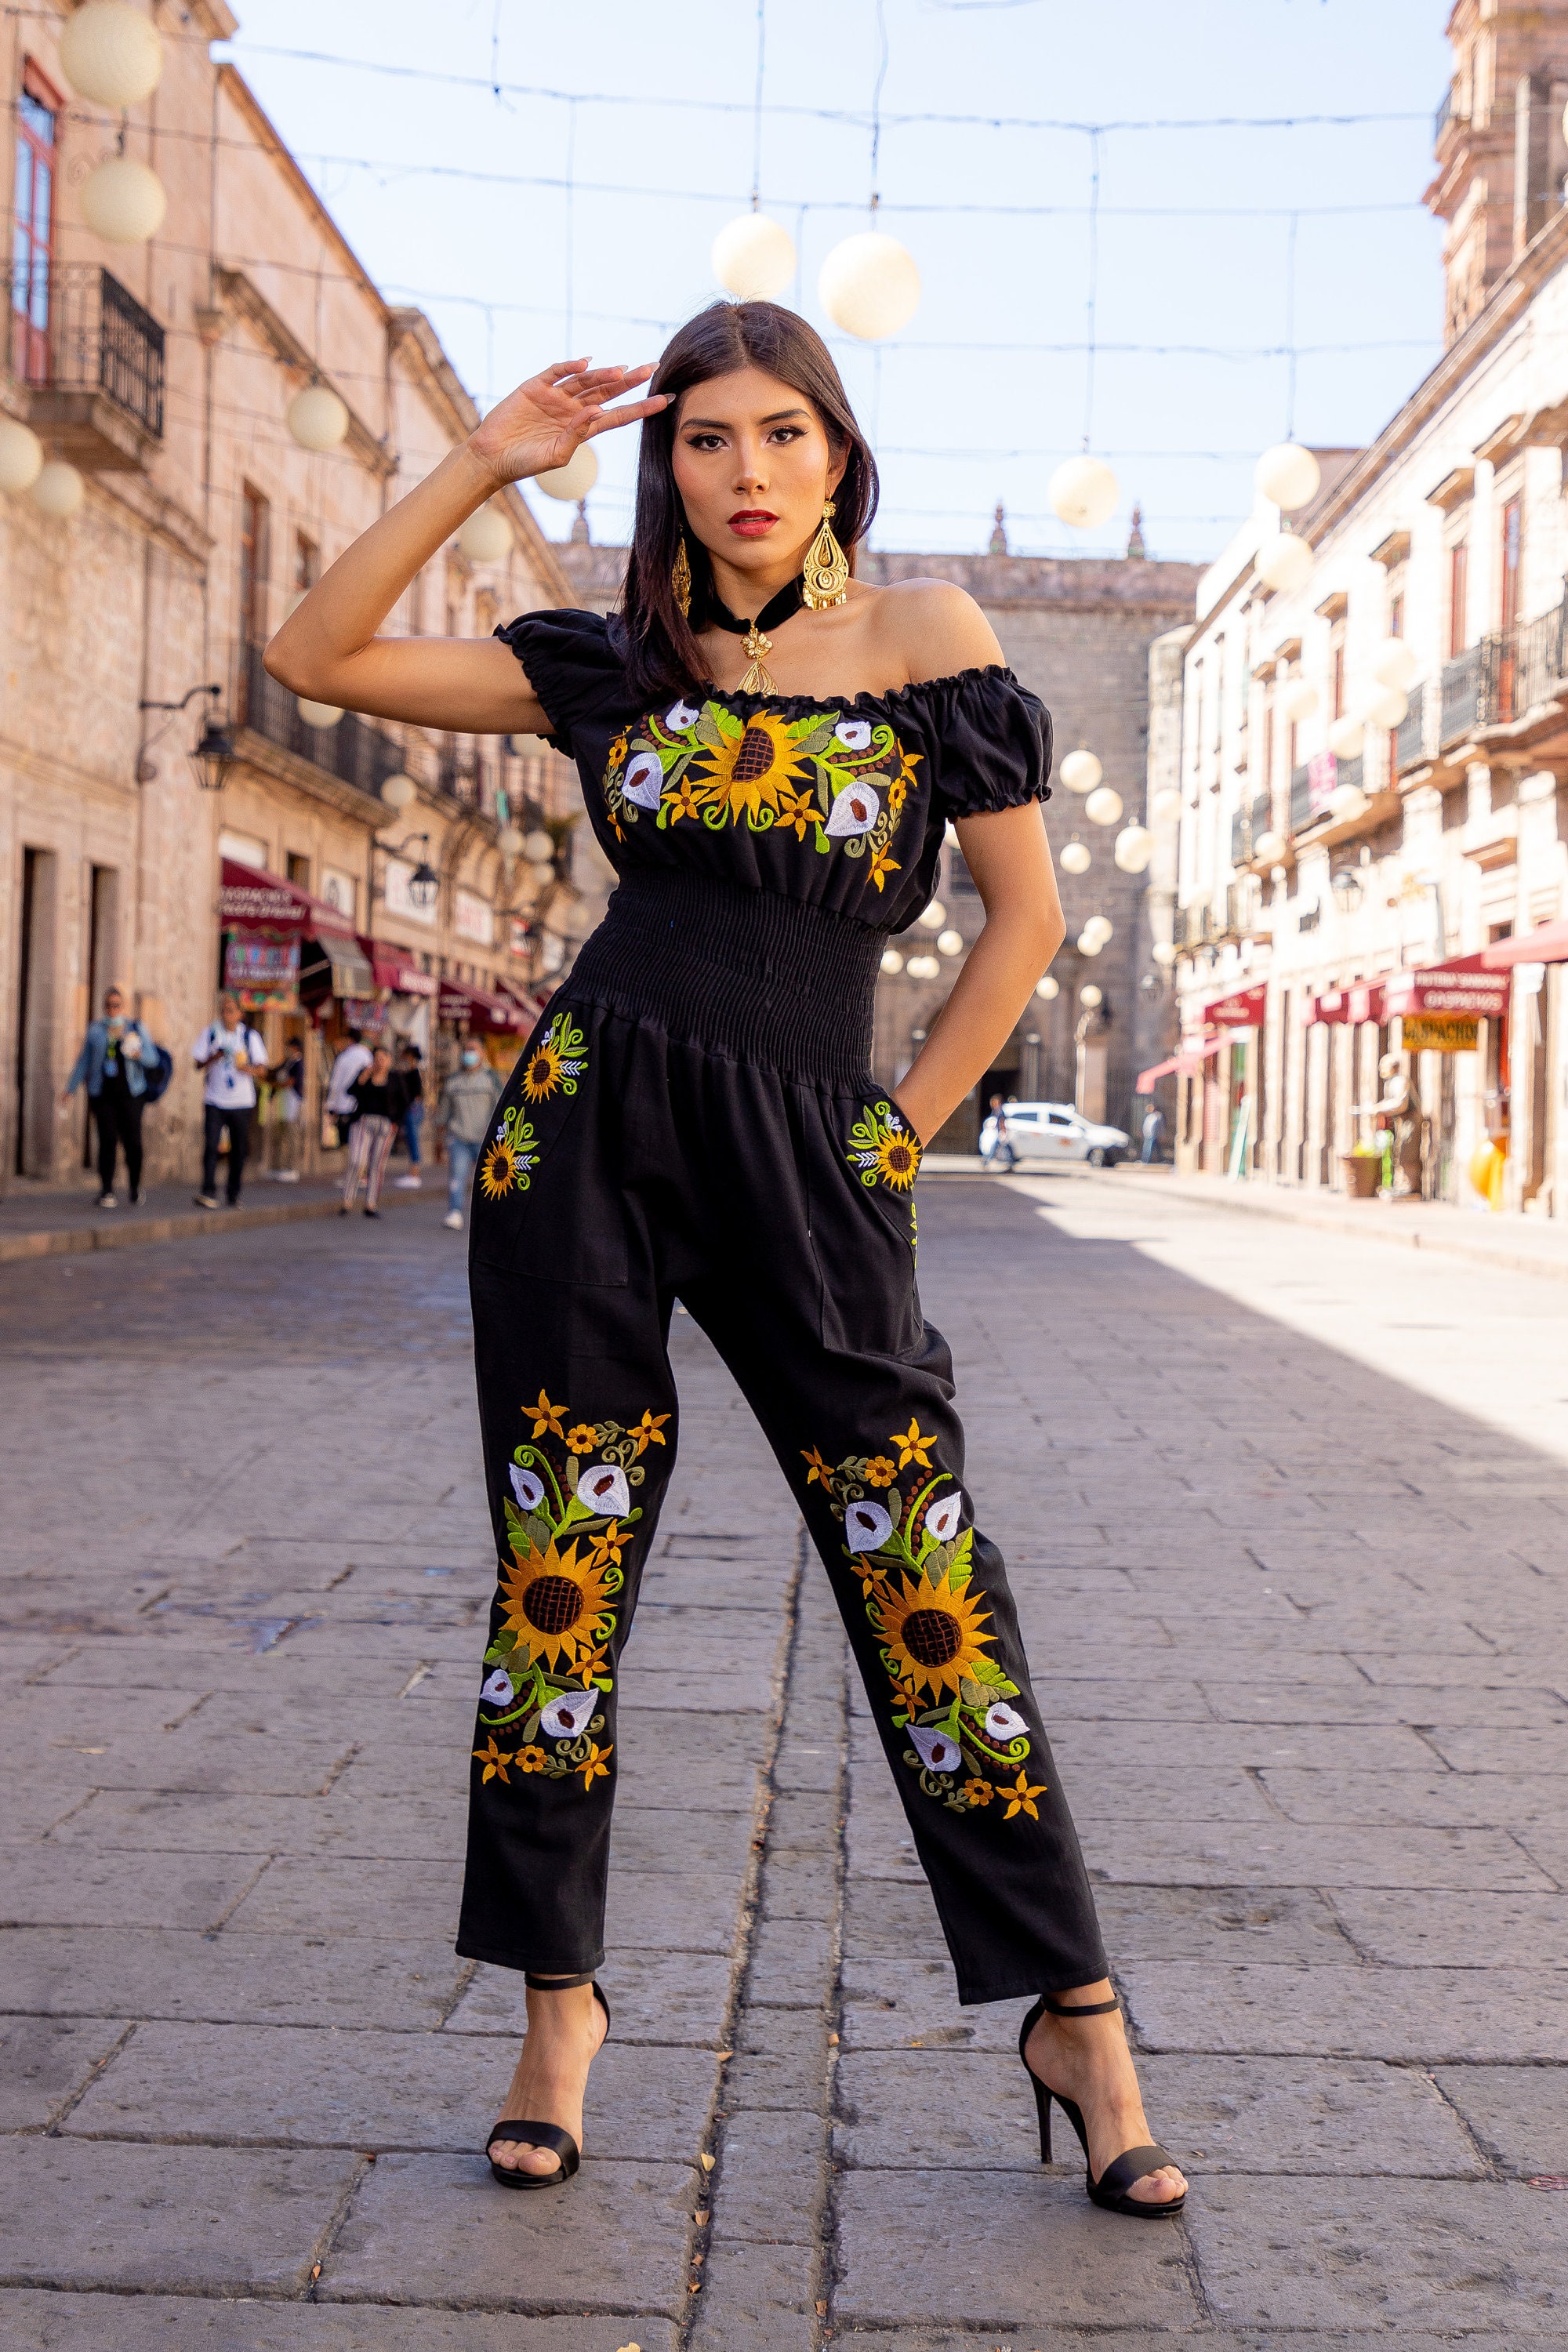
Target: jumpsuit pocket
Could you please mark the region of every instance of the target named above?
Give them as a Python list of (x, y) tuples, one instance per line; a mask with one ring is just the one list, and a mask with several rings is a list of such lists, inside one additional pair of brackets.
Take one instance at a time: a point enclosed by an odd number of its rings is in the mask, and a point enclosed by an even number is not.
[(922, 1148), (885, 1089), (871, 1085), (853, 1097), (825, 1100), (819, 1146), (808, 1157), (807, 1177), (813, 1246), (822, 1281), (822, 1337), (830, 1347), (911, 1358), (923, 1345), (924, 1325), (915, 1279), (917, 1227), (914, 1190)]
[(497, 1107), (475, 1180), (471, 1255), (477, 1263), (526, 1275), (535, 1281), (569, 1285), (624, 1285), (628, 1278), (624, 1217), (614, 1154), (605, 1150), (601, 1024), (594, 1007), (574, 1011), (557, 1001), (548, 1009), (523, 1050)]

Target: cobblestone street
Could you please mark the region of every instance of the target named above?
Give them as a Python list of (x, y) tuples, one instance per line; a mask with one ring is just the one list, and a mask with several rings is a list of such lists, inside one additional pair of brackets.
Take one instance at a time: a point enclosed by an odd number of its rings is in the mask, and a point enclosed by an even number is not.
[(1075, 2166), (1041, 2171), (1015, 2045), (1020, 2004), (960, 2011), (934, 1915), (819, 1571), (772, 1459), (701, 1334), (676, 1318), (682, 1448), (627, 1658), (606, 1981), (616, 2025), (590, 2086), (584, 2173), (560, 2196), (502, 2197), (478, 2154), (508, 2083), (522, 2012), (520, 1979), (452, 1955), (473, 1703), (493, 1566), (479, 1478), (461, 1244), (431, 1194), (389, 1213), (0, 1267), (5, 1428), (0, 2339), (9, 2352), (818, 2352), (1147, 2351), (1173, 2338), (1220, 2348), (1568, 2345), (1568, 1370), (1562, 1284), (1182, 1201), (1128, 1173), (922, 1185), (921, 1293), (957, 1355), (978, 1517), (1008, 1556), (1046, 1716), (1082, 1832), (1157, 2131), (1192, 2176), (1185, 2217), (1151, 2229), (1090, 2209)]

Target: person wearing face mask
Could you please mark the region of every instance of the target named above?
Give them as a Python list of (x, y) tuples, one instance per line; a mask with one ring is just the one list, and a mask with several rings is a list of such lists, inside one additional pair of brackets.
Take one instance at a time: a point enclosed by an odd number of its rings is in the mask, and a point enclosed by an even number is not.
[(123, 1148), (131, 1206), (142, 1204), (142, 1147), (141, 1128), (149, 1076), (157, 1062), (157, 1049), (141, 1021), (126, 1018), (122, 992), (113, 984), (105, 991), (102, 1018), (90, 1023), (80, 1052), (60, 1098), (64, 1104), (85, 1079), (91, 1110), (98, 1129), (99, 1208), (116, 1208), (115, 1179), (118, 1152)]
[(462, 1231), (467, 1195), (480, 1150), (486, 1141), (494, 1108), (502, 1090), (500, 1076), (485, 1060), (477, 1044), (465, 1040), (458, 1066), (443, 1084), (434, 1121), (446, 1139), (448, 1161), (448, 1211), (444, 1222), (449, 1230)]

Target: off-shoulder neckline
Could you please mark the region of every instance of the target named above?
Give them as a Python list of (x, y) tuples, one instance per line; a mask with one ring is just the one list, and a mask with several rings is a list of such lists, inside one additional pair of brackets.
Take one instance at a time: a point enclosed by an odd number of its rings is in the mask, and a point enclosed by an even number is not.
[(877, 692), (860, 691), (852, 696), (751, 693), (720, 688), (711, 680), (703, 681), (699, 690), (706, 699), (778, 710), (795, 717), (833, 709), (885, 709), (908, 702), (914, 698), (994, 678), (1005, 685), (1020, 685), (1009, 665), (988, 664)]

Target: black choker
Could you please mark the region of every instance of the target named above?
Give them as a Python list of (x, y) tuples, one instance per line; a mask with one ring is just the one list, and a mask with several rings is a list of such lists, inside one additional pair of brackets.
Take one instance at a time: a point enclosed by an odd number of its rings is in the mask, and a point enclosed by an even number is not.
[(799, 574), (770, 599), (754, 620), (749, 622), (737, 617), (723, 604), (710, 581), (705, 600), (704, 618), (708, 623), (743, 638), (750, 665), (735, 690), (745, 693), (772, 694), (778, 689), (763, 664), (773, 646), (767, 632), (781, 625), (801, 609), (804, 602), (803, 575)]

